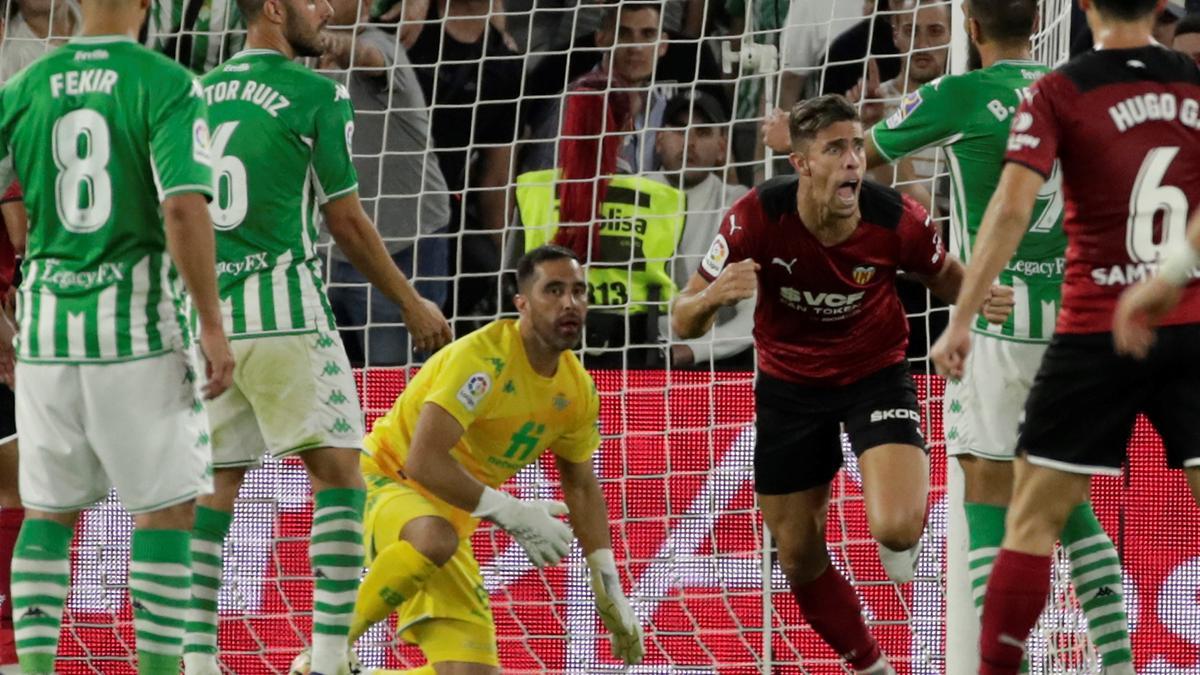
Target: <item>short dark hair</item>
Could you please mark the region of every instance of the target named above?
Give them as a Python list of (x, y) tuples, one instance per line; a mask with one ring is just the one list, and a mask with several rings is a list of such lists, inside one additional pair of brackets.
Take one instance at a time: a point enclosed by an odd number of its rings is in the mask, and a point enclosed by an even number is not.
[(1189, 13), (1177, 22), (1174, 35), (1176, 37), (1187, 34), (1200, 33), (1200, 14), (1196, 13)]
[(567, 259), (573, 260), (578, 263), (579, 259), (575, 252), (570, 249), (554, 244), (545, 244), (537, 247), (525, 253), (518, 261), (516, 271), (516, 277), (518, 290), (523, 292), (534, 277), (538, 266), (543, 263), (556, 260)]
[(1093, 0), (1093, 4), (1100, 13), (1110, 18), (1122, 21), (1135, 21), (1146, 17), (1154, 13), (1158, 4), (1158, 0)]
[(984, 39), (1006, 44), (1020, 42), (1028, 42), (1039, 14), (1038, 0), (968, 0), (970, 17), (978, 22)]
[(789, 117), (789, 129), (791, 141), (794, 146), (813, 140), (820, 131), (836, 123), (846, 121), (861, 121), (860, 116), (855, 106), (843, 96), (838, 94), (829, 94), (802, 101), (794, 106)]
[(237, 0), (237, 5), (246, 22), (254, 20), (261, 13), (266, 0)]
[(617, 0), (607, 5), (601, 18), (600, 29), (613, 29), (617, 26), (618, 16), (621, 11), (629, 12), (647, 10), (652, 10), (662, 16), (662, 3), (654, 0)]

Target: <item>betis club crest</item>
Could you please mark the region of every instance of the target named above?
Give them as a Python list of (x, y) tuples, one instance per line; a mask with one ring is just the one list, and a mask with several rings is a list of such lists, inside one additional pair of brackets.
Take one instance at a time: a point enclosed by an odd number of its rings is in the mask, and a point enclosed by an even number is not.
[(876, 271), (874, 266), (858, 266), (853, 269), (852, 275), (856, 284), (860, 285), (866, 285), (873, 277)]

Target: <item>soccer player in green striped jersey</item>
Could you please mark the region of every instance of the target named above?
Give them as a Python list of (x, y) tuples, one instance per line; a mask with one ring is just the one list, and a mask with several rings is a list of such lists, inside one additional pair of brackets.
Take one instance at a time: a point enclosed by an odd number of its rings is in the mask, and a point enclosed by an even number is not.
[(216, 195), (210, 207), (217, 233), (217, 267), (225, 320), (239, 361), (231, 388), (211, 404), (216, 492), (200, 501), (193, 543), (196, 571), (184, 661), (189, 675), (217, 675), (217, 617), (222, 543), (231, 523), (234, 500), (246, 469), (259, 462), (264, 452), (276, 457), (298, 455), (309, 469), (315, 496), (310, 553), (314, 569), (312, 671), (334, 675), (346, 667), (348, 633), (362, 562), (361, 526), (364, 492), (358, 461), (363, 432), (356, 386), (325, 293), (316, 247), (319, 215), (348, 259), (402, 310), (417, 349), (430, 352), (451, 340), (449, 325), (436, 306), (420, 297), (392, 260), (359, 201), (351, 148), (353, 112), (346, 88), (292, 61), (297, 56), (319, 56), (325, 41), (321, 31), (333, 13), (326, 0), (238, 0), (248, 25), (246, 49), (202, 78), (203, 92), (209, 105)]
[(213, 233), (206, 202), (213, 192), (205, 105), (199, 83), (179, 65), (134, 43), (149, 0), (83, 0), (83, 35), (35, 62), (0, 90), (0, 182), (7, 185), (15, 173), (23, 183), (30, 224), (19, 304), (16, 378), (17, 422), (21, 435), (19, 471), (22, 499), (27, 512), (11, 565), (17, 648), (23, 673), (52, 673), (70, 574), (69, 546), (78, 512), (116, 489), (135, 522), (129, 570), (139, 674), (178, 673), (191, 579), (190, 533), (196, 496), (212, 490), (210, 433), (190, 357), (190, 336), (181, 312), (184, 280), (199, 317), (200, 343), (211, 370), (205, 393), (219, 396), (230, 384), (234, 359), (223, 329), (217, 292)]
[[(969, 574), (977, 610), (981, 610), (987, 581), (1002, 541), (1013, 482), (1012, 463), (1016, 451), (1018, 423), (1031, 385), (1054, 330), (1065, 263), (1066, 238), (1062, 228), (1064, 200), (1057, 171), (1039, 195), (1029, 227), (1018, 251), (999, 278), (999, 284), (1013, 289), (1013, 310), (1005, 324), (990, 324), (980, 317), (974, 325), (976, 347), (968, 359), (963, 379), (947, 381), (944, 404), (947, 453), (957, 458), (965, 475), (964, 505), (969, 529)], [(950, 247), (963, 262), (969, 261), (985, 210), (998, 184), (1009, 137), (1031, 121), (1016, 112), (1030, 85), (1050, 70), (1031, 59), (1029, 39), (1038, 15), (1037, 0), (970, 0), (965, 4), (972, 70), (962, 75), (946, 76), (906, 95), (896, 113), (868, 132), (867, 155), (870, 167), (893, 161), (927, 147), (942, 147), (955, 198), (950, 220)], [(1077, 506), (1060, 538), (1069, 555), (1077, 596), (1088, 620), (1088, 634), (1101, 656), (1106, 674), (1132, 675), (1133, 667), (1118, 554), (1087, 503)]]

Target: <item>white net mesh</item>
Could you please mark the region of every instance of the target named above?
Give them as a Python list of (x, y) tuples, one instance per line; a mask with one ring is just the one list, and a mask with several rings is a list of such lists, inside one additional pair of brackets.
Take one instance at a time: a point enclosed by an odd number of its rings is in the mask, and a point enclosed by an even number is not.
[[(861, 31), (861, 44), (891, 43), (890, 17), (907, 10), (865, 9), (862, 0), (790, 0), (670, 0), (644, 24), (609, 31), (620, 47), (605, 42), (606, 6), (573, 1), (410, 0), (374, 11), (403, 14), (403, 21), (363, 21), (342, 35), (340, 54), (311, 64), (350, 84), (357, 112), (355, 146), (363, 200), (397, 260), (456, 322), (457, 334), (511, 311), (503, 270), (532, 241), (549, 237), (571, 207), (556, 203), (555, 187), (564, 182), (587, 187), (595, 175), (624, 174), (608, 186), (600, 245), (589, 249), (605, 275), (591, 278), (592, 314), (585, 353), (602, 393), (604, 445), (596, 457), (625, 586), (647, 631), (647, 659), (636, 673), (843, 673), (841, 663), (804, 623), (772, 558), (750, 486), (753, 439), (752, 367), (745, 325), (728, 316), (711, 336), (693, 344), (671, 339), (662, 318), (669, 298), (697, 266), (728, 203), (783, 165), (765, 160), (758, 127), (773, 104), (824, 91), (857, 92), (865, 106), (891, 107), (908, 91), (898, 72), (917, 53), (843, 58), (832, 50), (845, 31)], [(306, 551), (312, 501), (303, 467), (294, 460), (268, 463), (248, 476), (226, 548), (220, 634), (223, 664), (233, 673), (283, 672), (310, 632), (312, 580)], [(922, 289), (909, 293), (914, 364), (933, 458), (930, 520), (916, 583), (900, 588), (886, 581), (869, 534), (853, 454), (835, 483), (828, 530), (831, 555), (862, 597), (871, 628), (902, 674), (946, 671), (945, 543), (947, 534), (946, 467), (941, 427), (941, 383), (929, 374), (923, 357), (947, 314)], [(592, 605), (585, 568), (577, 550), (561, 567), (538, 572), (500, 531), (483, 527), (473, 539), (495, 615), (504, 672), (599, 672), (618, 669)], [(61, 673), (132, 673), (133, 639), (126, 579), (131, 521), (112, 499), (85, 513), (77, 529), (73, 586), (61, 649)], [(360, 394), (369, 420), (388, 410), (415, 364), (397, 312), (367, 288), (336, 252), (329, 251), (330, 290), (348, 348), (360, 364)], [(1129, 580), (1131, 615), (1139, 617), (1138, 585), (1175, 583), (1176, 595), (1200, 587), (1192, 520), (1155, 531), (1162, 503), (1133, 501), (1117, 482), (1102, 482), (1097, 490), (1099, 515), (1121, 545), (1176, 549), (1166, 560), (1125, 557), (1137, 572)], [(240, 49), (245, 34), (233, 0), (155, 0), (143, 38), (201, 73)], [(1096, 672), (1060, 559), (1051, 606), (1030, 647), (1032, 672)], [(47, 46), (43, 18), (64, 38), (80, 25), (69, 0), (0, 0), (6, 19), (0, 73), (10, 75)], [(1192, 603), (1167, 619), (1146, 622), (1147, 672), (1195, 672), (1200, 616)], [(1067, 57), (1071, 0), (1044, 0), (1035, 58), (1053, 66)], [(417, 649), (397, 643), (391, 625), (380, 625), (357, 645), (362, 662), (373, 667), (411, 667), (424, 662)], [(618, 62), (629, 80), (614, 78), (589, 109), (602, 121), (573, 119), (567, 90), (600, 67)], [(700, 90), (713, 98), (717, 111), (694, 102), (718, 128), (711, 136), (700, 123), (677, 129), (667, 101)], [(886, 181), (923, 189), (941, 217), (940, 159), (931, 154), (915, 174), (880, 173)], [(559, 495), (552, 463), (544, 461), (519, 474), (512, 487), (522, 497)], [(643, 196), (657, 177), (688, 192), (677, 219)], [(354, 24), (358, 2), (333, 3)], [(1155, 442), (1142, 427), (1134, 443), (1149, 450)], [(669, 225), (679, 230), (664, 239), (644, 232)], [(606, 156), (603, 138), (628, 138)], [(1178, 482), (1170, 484), (1170, 504), (1182, 505)]]

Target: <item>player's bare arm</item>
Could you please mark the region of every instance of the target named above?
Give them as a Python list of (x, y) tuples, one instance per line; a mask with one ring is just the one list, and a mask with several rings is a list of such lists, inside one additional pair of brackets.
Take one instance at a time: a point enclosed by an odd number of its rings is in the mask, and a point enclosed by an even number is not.
[(631, 665), (640, 662), (644, 654), (642, 630), (639, 622), (624, 594), (611, 548), (607, 506), (590, 460), (576, 463), (557, 457), (557, 465), (561, 479), (564, 499), (570, 509), (571, 526), (579, 540), (590, 569), (592, 586), (598, 611), (606, 627), (612, 635), (613, 655)]
[(187, 287), (199, 319), (199, 343), (207, 361), (207, 380), (203, 389), (206, 399), (215, 398), (228, 388), (232, 381), (234, 357), (223, 327), (217, 287), (215, 253), (215, 239), (205, 196), (198, 193), (185, 193), (167, 197), (162, 203), (168, 250)]
[(1008, 163), (1004, 169), (998, 186), (985, 213), (971, 262), (966, 271), (949, 324), (932, 349), (931, 356), (940, 374), (957, 378), (962, 376), (965, 360), (970, 348), (970, 326), (974, 316), (981, 309), (995, 279), (1016, 250), (1027, 229), (1037, 195), (1045, 181), (1042, 175), (1020, 164)]
[(687, 286), (675, 299), (672, 306), (672, 330), (683, 339), (699, 338), (709, 332), (716, 320), (717, 312), (721, 307), (735, 305), (742, 300), (752, 297), (757, 289), (757, 274), (761, 266), (752, 259), (746, 259), (726, 266), (711, 284), (698, 273), (692, 275)]
[(1153, 278), (1140, 283), (1126, 291), (1121, 298), (1114, 313), (1113, 324), (1114, 343), (1118, 352), (1139, 358), (1145, 358), (1154, 342), (1154, 326), (1179, 304), (1183, 289), (1193, 277), (1193, 271), (1200, 263), (1200, 211), (1196, 211), (1189, 222), (1186, 239), (1171, 250)]
[(28, 231), (28, 222), (27, 213), (22, 200), (14, 200), (8, 202), (0, 203), (0, 218), (4, 221), (9, 238), (15, 253), (19, 256), (23, 255), (25, 251)]
[(454, 339), (449, 324), (437, 306), (420, 295), (389, 255), (373, 223), (362, 208), (357, 192), (352, 192), (324, 205), (322, 209), (330, 234), (351, 263), (375, 286), (400, 307), (404, 315), (406, 326), (412, 337), (418, 351), (433, 352)]
[(447, 503), (493, 522), (514, 537), (525, 550), (533, 563), (539, 567), (556, 564), (568, 553), (573, 536), (570, 529), (554, 516), (567, 515), (567, 506), (561, 502), (542, 500), (519, 500), (503, 492), (486, 486), (471, 475), (451, 456), (450, 451), (462, 436), (465, 430), (451, 414), (436, 404), (426, 403), (421, 410), (405, 465), (405, 474)]
[(464, 429), (450, 413), (434, 403), (426, 403), (422, 408), (413, 437), (409, 456), (405, 464), (405, 473), (442, 500), (467, 512), (475, 509), (484, 490), (484, 485), (463, 468), (451, 455), (450, 451), (464, 434)]
[[(956, 258), (948, 257), (940, 272), (932, 277), (913, 275), (929, 289), (932, 294), (948, 304), (954, 304), (959, 296), (966, 269)], [(1011, 313), (1015, 304), (1015, 296), (1013, 288), (993, 283), (989, 288), (979, 312), (991, 324), (1003, 324)]]

